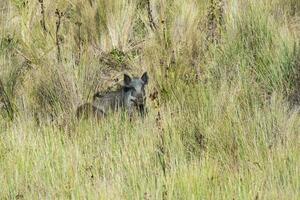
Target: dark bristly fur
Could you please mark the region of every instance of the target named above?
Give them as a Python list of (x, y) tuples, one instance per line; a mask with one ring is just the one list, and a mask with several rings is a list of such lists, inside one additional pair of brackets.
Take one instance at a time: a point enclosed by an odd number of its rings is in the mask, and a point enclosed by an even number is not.
[(87, 119), (88, 118), (93, 117), (97, 119), (100, 119), (106, 116), (101, 110), (97, 109), (98, 108), (94, 106), (90, 103), (86, 103), (82, 105), (77, 108), (76, 116), (79, 120), (79, 118), (83, 118)]
[(124, 73), (124, 85), (119, 89), (115, 91), (104, 93), (99, 92), (94, 94), (92, 103), (86, 103), (78, 107), (76, 114), (78, 118), (87, 118), (92, 116), (98, 118), (102, 118), (106, 116), (110, 112), (115, 112), (119, 110), (125, 111), (131, 116), (134, 112), (138, 111), (139, 114), (144, 118), (146, 111), (146, 106), (145, 108), (146, 98), (145, 87), (148, 83), (148, 76), (146, 71), (141, 78), (132, 78), (128, 75)]

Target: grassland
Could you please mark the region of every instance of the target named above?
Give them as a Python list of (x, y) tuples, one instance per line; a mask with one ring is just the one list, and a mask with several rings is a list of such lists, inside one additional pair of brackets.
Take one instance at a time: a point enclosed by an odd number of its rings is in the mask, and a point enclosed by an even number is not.
[[(149, 0), (38, 0), (4, 0), (0, 4), (0, 199), (271, 199), (300, 199), (300, 118), (299, 114), (300, 92), (300, 0)], [(83, 102), (90, 101), (94, 92), (116, 87), (121, 84), (123, 71), (137, 76), (147, 70), (150, 78), (147, 103), (150, 113), (144, 121), (136, 117), (131, 123), (122, 113), (115, 113), (98, 123), (93, 120), (76, 121), (75, 110)]]

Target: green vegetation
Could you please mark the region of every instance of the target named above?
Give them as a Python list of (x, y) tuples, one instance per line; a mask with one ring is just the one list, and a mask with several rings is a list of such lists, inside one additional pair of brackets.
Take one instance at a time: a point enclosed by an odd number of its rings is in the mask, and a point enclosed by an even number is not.
[[(299, 114), (300, 96), (300, 0), (130, 0), (7, 0), (0, 3), (0, 199), (206, 199), (300, 199), (300, 118)], [(121, 113), (116, 113), (98, 123), (92, 119), (78, 122), (74, 117), (77, 106), (90, 100), (96, 91), (117, 87), (121, 83), (124, 71), (136, 75), (148, 70), (150, 78), (147, 103), (149, 108), (149, 116), (144, 120), (136, 118), (131, 122)]]

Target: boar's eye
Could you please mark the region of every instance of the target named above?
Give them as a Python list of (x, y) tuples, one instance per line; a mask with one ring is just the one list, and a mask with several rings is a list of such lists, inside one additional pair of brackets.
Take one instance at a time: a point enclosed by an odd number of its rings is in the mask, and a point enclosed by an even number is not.
[(124, 91), (127, 92), (131, 91), (135, 91), (135, 88), (133, 87), (124, 87)]
[(131, 87), (124, 87), (124, 91), (127, 92), (129, 92), (131, 89)]

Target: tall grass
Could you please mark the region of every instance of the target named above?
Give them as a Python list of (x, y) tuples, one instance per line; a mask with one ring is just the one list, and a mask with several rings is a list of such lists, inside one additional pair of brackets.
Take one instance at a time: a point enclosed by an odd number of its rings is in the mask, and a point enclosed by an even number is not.
[[(110, 0), (37, 1), (9, 0), (0, 3), (0, 178), (0, 199), (70, 198), (85, 199), (300, 199), (299, 167), (300, 159), (299, 137), (300, 119), (298, 110), (300, 99), (299, 81), (300, 67), (300, 2), (296, 0), (242, 0), (213, 0), (209, 1), (199, 0), (173, 1), (161, 0)], [(131, 121), (121, 113), (115, 113), (100, 122), (92, 120), (76, 121), (75, 110), (82, 102), (91, 101), (94, 92), (108, 88), (116, 88), (122, 81), (122, 72), (138, 75), (147, 70), (150, 76), (148, 99), (149, 115), (143, 120), (137, 118)]]

